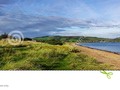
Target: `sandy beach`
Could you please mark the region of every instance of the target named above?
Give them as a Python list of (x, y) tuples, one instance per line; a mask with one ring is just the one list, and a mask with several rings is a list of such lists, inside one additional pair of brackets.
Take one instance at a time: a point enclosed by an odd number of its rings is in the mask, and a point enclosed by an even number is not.
[(120, 70), (120, 54), (109, 52), (101, 50), (93, 49), (94, 48), (89, 48), (84, 46), (80, 46), (73, 44), (73, 46), (81, 50), (81, 52), (91, 57), (95, 58), (98, 62), (105, 63), (112, 65), (112, 66), (116, 68), (113, 69), (117, 70)]

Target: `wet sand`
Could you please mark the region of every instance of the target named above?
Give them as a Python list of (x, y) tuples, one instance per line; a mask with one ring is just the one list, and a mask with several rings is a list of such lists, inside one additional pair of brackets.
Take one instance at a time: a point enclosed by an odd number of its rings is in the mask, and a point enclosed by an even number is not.
[(110, 52), (102, 50), (95, 49), (83, 46), (78, 46), (80, 45), (73, 44), (73, 46), (81, 50), (81, 52), (91, 57), (95, 58), (98, 62), (105, 63), (109, 64), (115, 67), (115, 70), (120, 70), (120, 54), (112, 52)]

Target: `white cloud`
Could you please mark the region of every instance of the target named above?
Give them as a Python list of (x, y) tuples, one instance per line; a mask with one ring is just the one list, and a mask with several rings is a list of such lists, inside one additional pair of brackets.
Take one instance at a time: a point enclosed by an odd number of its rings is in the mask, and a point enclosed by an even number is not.
[(82, 28), (76, 27), (78, 28), (67, 28), (63, 29), (66, 30), (58, 33), (53, 33), (57, 35), (73, 36), (89, 36), (98, 37), (111, 38), (115, 38), (120, 36), (120, 28), (118, 27), (109, 27), (111, 28), (105, 27), (94, 27), (86, 28)]

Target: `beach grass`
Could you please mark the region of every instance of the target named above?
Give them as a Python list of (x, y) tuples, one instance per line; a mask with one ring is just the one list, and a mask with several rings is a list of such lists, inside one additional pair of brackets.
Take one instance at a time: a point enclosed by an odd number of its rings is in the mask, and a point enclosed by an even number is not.
[(94, 58), (81, 53), (81, 50), (76, 48), (68, 43), (66, 43), (63, 45), (52, 45), (45, 43), (29, 41), (25, 41), (21, 44), (19, 45), (13, 46), (7, 43), (8, 42), (4, 40), (0, 40), (0, 70), (108, 70), (113, 68), (112, 66), (108, 64), (100, 63)]

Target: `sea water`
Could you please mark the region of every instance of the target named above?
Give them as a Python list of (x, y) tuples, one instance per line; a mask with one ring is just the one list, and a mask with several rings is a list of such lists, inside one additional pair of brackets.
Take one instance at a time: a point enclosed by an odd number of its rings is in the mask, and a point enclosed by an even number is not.
[(117, 53), (120, 53), (120, 43), (116, 42), (102, 42), (98, 43), (81, 43), (80, 45), (88, 47), (97, 49), (104, 50)]

